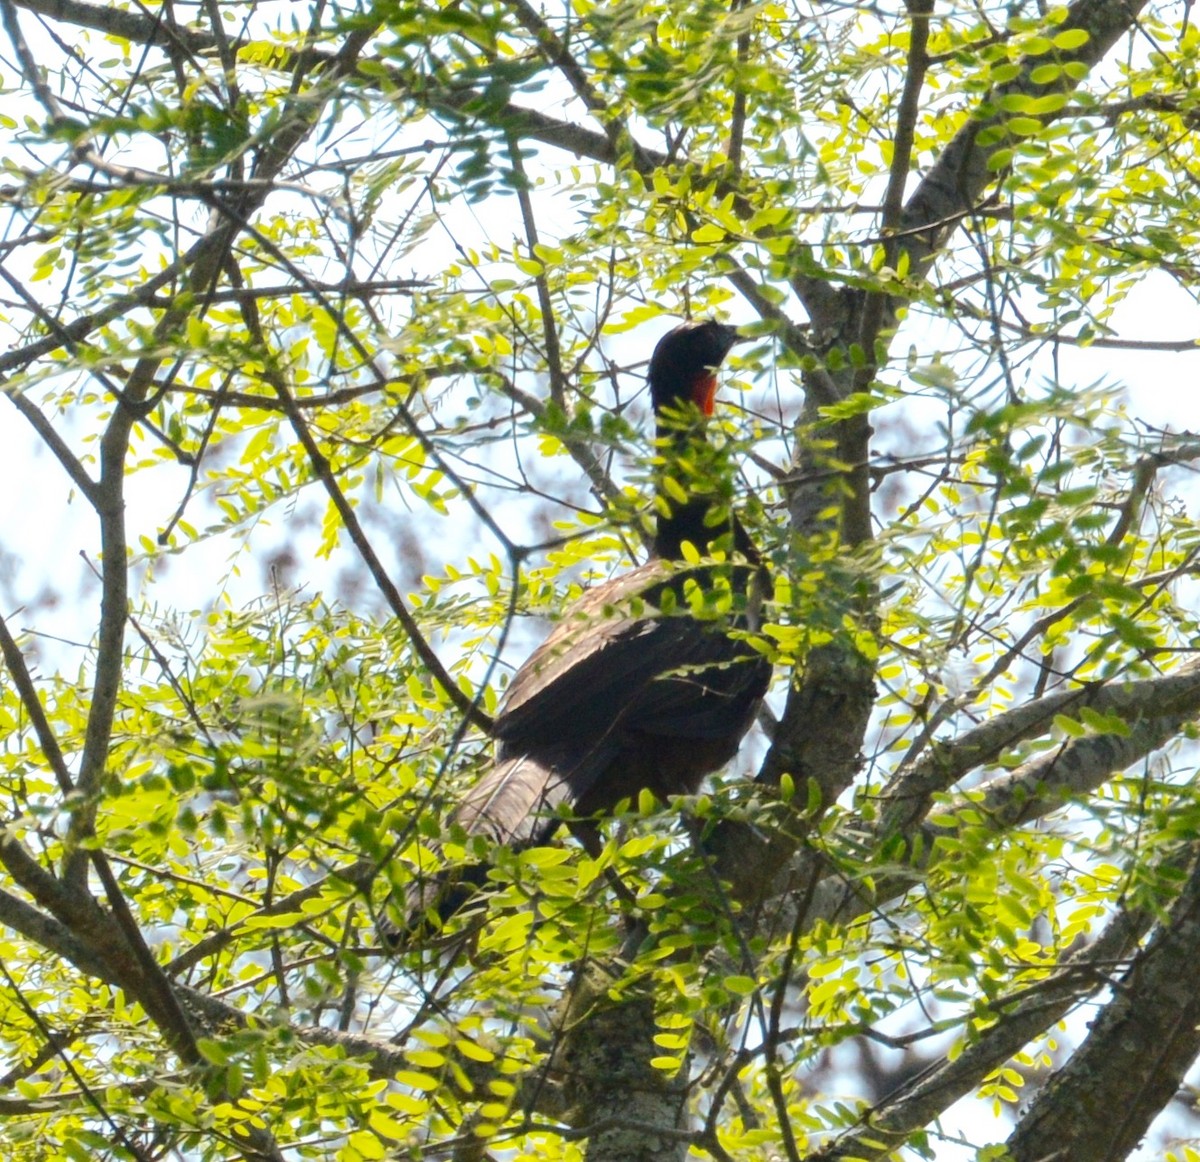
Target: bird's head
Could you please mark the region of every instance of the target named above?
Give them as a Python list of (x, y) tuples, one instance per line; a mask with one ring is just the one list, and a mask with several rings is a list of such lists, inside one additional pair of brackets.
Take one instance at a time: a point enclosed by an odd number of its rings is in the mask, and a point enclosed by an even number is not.
[(654, 409), (660, 414), (663, 408), (681, 408), (693, 402), (704, 415), (712, 415), (717, 384), (716, 371), (732, 347), (742, 339), (735, 328), (712, 320), (700, 322), (687, 322), (669, 331), (658, 343), (650, 360), (648, 375)]

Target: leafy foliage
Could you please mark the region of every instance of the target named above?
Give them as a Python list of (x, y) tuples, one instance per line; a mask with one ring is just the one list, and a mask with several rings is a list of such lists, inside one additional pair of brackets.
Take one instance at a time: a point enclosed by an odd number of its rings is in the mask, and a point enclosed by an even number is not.
[[(0, 775), (8, 812), (0, 842), (0, 1041), (7, 1057), (0, 1140), (16, 1158), (611, 1158), (949, 1158), (963, 1098), (976, 1157), (1097, 1157), (1089, 1135), (1117, 1105), (1129, 1116), (1108, 1157), (1127, 1157), (1200, 1053), (1189, 985), (1194, 967), (1200, 811), (1191, 738), (1200, 703), (1194, 575), (1200, 540), (1186, 500), (1196, 443), (1133, 417), (1112, 377), (1093, 383), (1086, 358), (1134, 346), (1165, 380), (1190, 333), (1156, 343), (1117, 325), (1164, 288), (1190, 305), (1197, 286), (1195, 141), (1200, 37), (1184, 9), (1080, 0), (1070, 6), (693, 4), (370, 3), (47, 6), (0, 3), (8, 44), (3, 253), (7, 455), (38, 485), (9, 503), (33, 513), (0, 621)], [(669, 496), (702, 487), (735, 506), (773, 570), (766, 626), (748, 642), (776, 662), (772, 730), (754, 734), (731, 771), (686, 805), (641, 801), (601, 827), (598, 843), (493, 852), (445, 822), (456, 793), (489, 763), (485, 730), (513, 666), (584, 586), (642, 559), (655, 485)], [(677, 463), (648, 437), (642, 361), (670, 316), (734, 318), (756, 339), (729, 362), (711, 455)], [(421, 868), (487, 858), (489, 907), (392, 956), (374, 926)], [(708, 617), (729, 595), (684, 593)], [(61, 538), (50, 514), (84, 512)], [(1071, 1088), (1086, 1066), (1094, 1109)], [(1155, 1133), (1191, 1133), (1178, 1114)], [(1143, 1051), (1133, 1072), (1115, 1048)]]

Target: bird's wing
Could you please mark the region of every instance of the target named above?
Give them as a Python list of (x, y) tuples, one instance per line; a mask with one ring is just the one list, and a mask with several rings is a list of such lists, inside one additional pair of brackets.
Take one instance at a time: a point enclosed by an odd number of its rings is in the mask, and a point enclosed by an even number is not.
[(664, 643), (663, 653), (674, 660), (674, 666), (643, 683), (625, 707), (622, 724), (627, 729), (654, 736), (699, 739), (715, 739), (744, 733), (769, 684), (772, 665), (745, 642), (730, 637), (715, 625), (677, 617), (669, 647)]
[(574, 742), (599, 742), (619, 730), (631, 729), (664, 736), (717, 737), (745, 727), (746, 704), (762, 698), (770, 667), (745, 644), (726, 635), (726, 622), (698, 620), (682, 609), (667, 615), (655, 605), (666, 582), (678, 580), (683, 570), (658, 560), (587, 592), (515, 675), (496, 718), (495, 733), (507, 755)]

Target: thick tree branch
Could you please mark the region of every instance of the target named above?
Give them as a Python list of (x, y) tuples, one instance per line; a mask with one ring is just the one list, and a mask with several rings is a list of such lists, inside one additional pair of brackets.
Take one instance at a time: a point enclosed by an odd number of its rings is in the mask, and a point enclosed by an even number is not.
[(194, 1069), (204, 1062), (196, 1045), (194, 1032), (169, 980), (149, 949), (109, 864), (101, 852), (92, 851), (92, 863), (103, 886), (110, 909), (139, 970), (140, 991), (135, 995), (183, 1062)]
[[(933, 796), (948, 789), (975, 768), (994, 762), (1013, 745), (1041, 735), (1058, 715), (1073, 716), (1085, 708), (1132, 723), (1144, 718), (1182, 721), (1200, 715), (1200, 659), (1190, 660), (1170, 675), (1133, 682), (1095, 683), (1043, 696), (992, 717), (951, 743), (937, 743), (915, 763), (899, 769), (883, 795), (877, 833), (881, 837), (903, 833), (926, 814)], [(1005, 780), (1016, 779), (1016, 772)]]
[[(1070, 616), (1088, 598), (1086, 594), (1036, 619), (1021, 632), (972, 683), (970, 689), (957, 697), (945, 700), (926, 721), (881, 796), (885, 801), (908, 800), (911, 810), (920, 813), (925, 809), (920, 800), (922, 782), (931, 774), (924, 761), (911, 764), (934, 736), (939, 727), (991, 689), (998, 679), (1056, 624)], [(1146, 497), (1160, 466), (1180, 458), (1195, 458), (1195, 445), (1184, 445), (1172, 451), (1144, 457), (1136, 464), (1129, 487), (1119, 507), (1117, 519), (1105, 538), (1105, 546), (1112, 548), (1120, 546), (1140, 517)], [(1048, 701), (1044, 695), (1031, 700), (1012, 714), (1023, 714), (1039, 706), (1054, 705), (1054, 695)], [(1165, 577), (1143, 578), (1143, 584), (1163, 584), (1178, 574), (1169, 573)], [(995, 718), (984, 724), (984, 730), (996, 722)], [(1012, 722), (1007, 713), (996, 717)], [(1036, 719), (1028, 719), (1029, 725), (1036, 726)], [(910, 771), (917, 777), (910, 783)], [(935, 783), (932, 791), (940, 789)]]
[[(131, 918), (116, 924), (87, 893), (63, 883), (39, 866), (17, 839), (6, 835), (0, 839), (0, 861), (11, 876), (43, 908), (54, 916), (57, 923), (12, 896), (0, 897), (0, 918), (29, 938), (68, 957), (76, 965), (122, 987), (145, 1008), (148, 1015), (161, 1028), (184, 1060), (193, 1065), (199, 1062), (192, 1035), (169, 984), (137, 933), (135, 944), (131, 944), (129, 929)], [(116, 885), (114, 880), (108, 885), (111, 897)]]
[[(974, 212), (985, 191), (997, 181), (1003, 169), (989, 167), (989, 158), (1012, 142), (1004, 127), (1010, 115), (1004, 111), (1006, 98), (1018, 95), (1036, 97), (1073, 90), (1080, 83), (1064, 68), (1053, 81), (1038, 84), (1032, 75), (1045, 58), (1027, 59), (1018, 77), (989, 91), (981, 104), (992, 113), (972, 116), (946, 148), (907, 203), (899, 224), (909, 261), (910, 277), (923, 278), (952, 231)], [(1058, 54), (1058, 63), (1076, 62), (1089, 69), (1100, 62), (1123, 35), (1129, 32), (1147, 0), (1074, 0), (1063, 23), (1055, 26), (1056, 34), (1077, 28), (1086, 31), (1089, 39), (1076, 49)], [(993, 138), (981, 145), (981, 135)]]
[(16, 896), (0, 890), (0, 923), (29, 940), (78, 968), (82, 972), (97, 979), (115, 982), (106, 959), (70, 927)]
[[(1046, 754), (938, 811), (919, 827), (906, 833), (908, 858), (914, 860), (913, 870), (881, 874), (869, 884), (847, 882), (837, 875), (824, 877), (806, 908), (808, 926), (819, 921), (846, 923), (868, 915), (904, 893), (921, 873), (940, 859), (938, 837), (953, 836), (960, 825), (959, 812), (964, 809), (990, 829), (1000, 833), (1045, 817), (1073, 797), (1098, 789), (1111, 776), (1132, 766), (1177, 737), (1185, 724), (1199, 717), (1194, 688), (1184, 710), (1151, 714), (1133, 724), (1126, 735), (1099, 735), (1070, 740), (1055, 752)], [(880, 845), (883, 838), (873, 835), (864, 837), (856, 820), (845, 838), (848, 843)], [(801, 881), (823, 869), (818, 860), (809, 860), (809, 866), (797, 875)], [(889, 857), (897, 854), (894, 846), (888, 845)]]
[(574, 981), (570, 1003), (564, 1008), (563, 1025), (567, 1032), (554, 1066), (565, 1071), (567, 1105), (587, 1115), (588, 1162), (681, 1162), (687, 1156), (688, 1135), (683, 1133), (686, 1105), (686, 1069), (672, 1079), (650, 1063), (657, 1051), (652, 1040), (657, 1030), (653, 992), (646, 987), (626, 987), (619, 1002), (607, 995), (621, 977), (622, 963), (610, 966), (593, 961), (582, 968)]
[(1200, 993), (1195, 984), (1196, 965), (1200, 957), (1200, 864), (1197, 860), (1179, 898), (1150, 942), (1115, 984), (1113, 996), (1093, 1024), (1085, 1042), (1039, 1094), (1005, 1144), (1014, 1162), (1040, 1162), (1047, 1157), (1047, 1143), (1055, 1143), (1054, 1156), (1064, 1162), (1115, 1162), (1126, 1157), (1142, 1138), (1153, 1119), (1171, 1100), (1200, 1051)]
[(1157, 913), (1151, 907), (1122, 908), (1097, 939), (1074, 951), (1058, 969), (1040, 981), (996, 1000), (991, 1006), (998, 1015), (995, 1023), (984, 1030), (953, 1058), (941, 1059), (864, 1114), (861, 1127), (841, 1134), (811, 1156), (806, 1162), (836, 1162), (848, 1158), (868, 1162), (888, 1156), (903, 1144), (908, 1135), (927, 1126), (1038, 1036), (1065, 1018), (1079, 1002), (1106, 987), (1115, 966), (1124, 961), (1153, 922)]

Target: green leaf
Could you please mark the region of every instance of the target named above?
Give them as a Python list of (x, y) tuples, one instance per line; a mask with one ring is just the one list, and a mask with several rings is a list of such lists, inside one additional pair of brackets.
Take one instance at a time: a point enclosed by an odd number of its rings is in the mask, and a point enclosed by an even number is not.
[(1086, 29), (1080, 28), (1066, 29), (1053, 37), (1054, 48), (1064, 51), (1070, 51), (1080, 48), (1090, 40), (1090, 36)]

